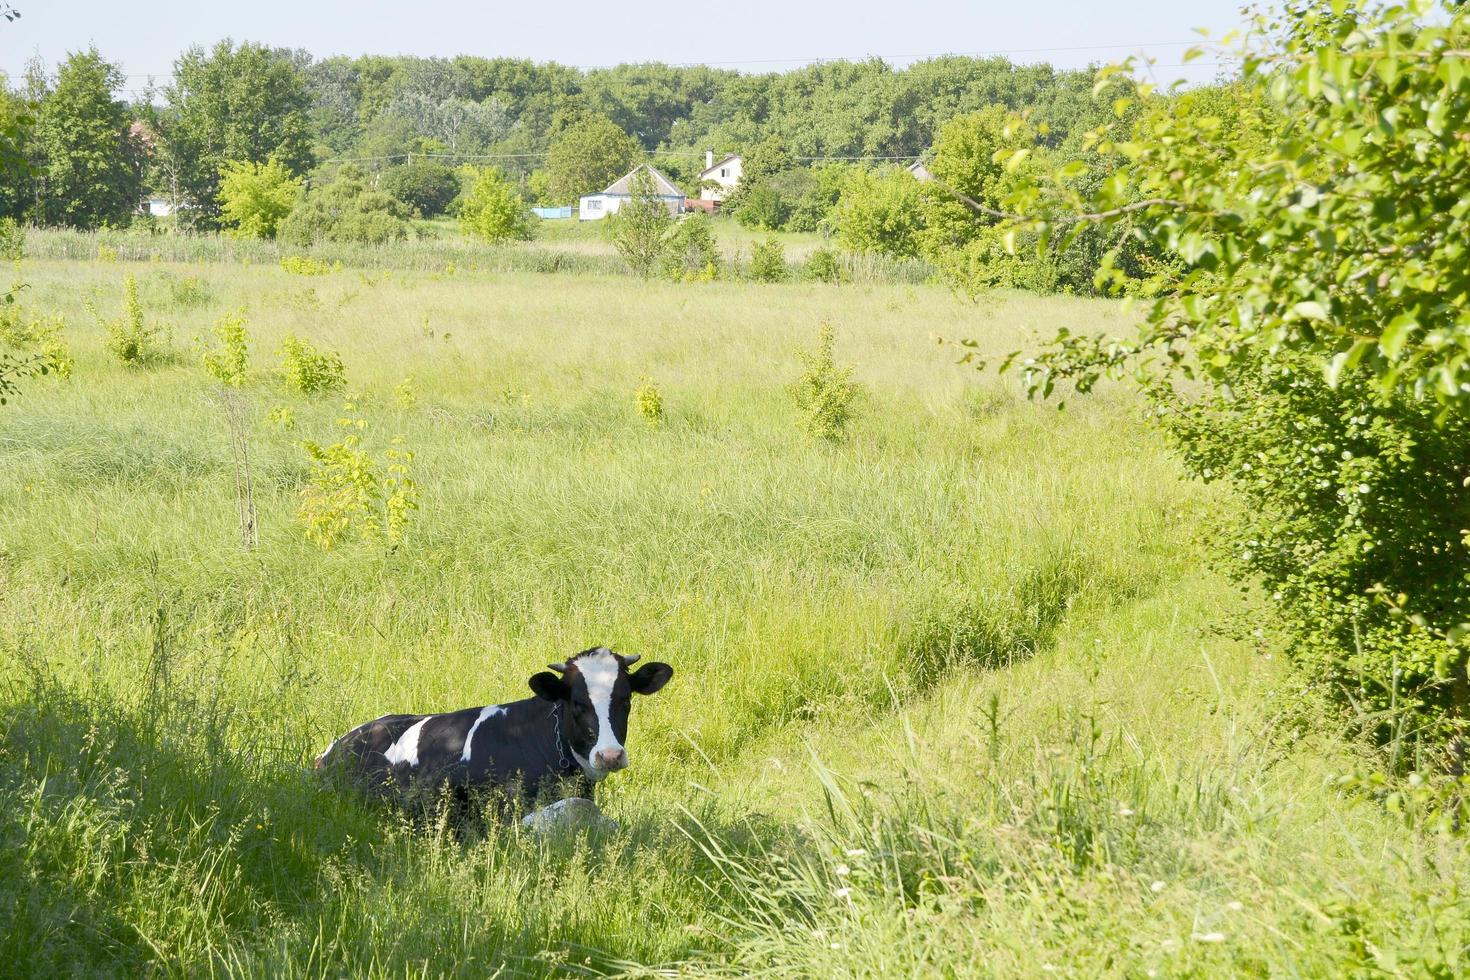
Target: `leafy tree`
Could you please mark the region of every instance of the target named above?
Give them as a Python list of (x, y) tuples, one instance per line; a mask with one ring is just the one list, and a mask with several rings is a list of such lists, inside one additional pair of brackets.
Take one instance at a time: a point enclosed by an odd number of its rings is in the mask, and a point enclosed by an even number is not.
[(206, 226), (217, 222), (221, 213), (218, 194), (221, 171), (227, 162), (264, 163), (275, 158), (292, 176), (304, 173), (312, 163), (307, 122), (310, 106), (305, 79), (290, 58), (253, 43), (235, 44), (226, 39), (207, 53), (201, 48), (190, 49), (176, 63), (175, 82), (167, 91), (168, 112), (163, 121), (161, 151), (180, 193), (190, 205), (189, 215)]
[(29, 202), (33, 199), (33, 169), (25, 151), (33, 133), (34, 117), (32, 108), (25, 100), (7, 90), (4, 85), (0, 83), (0, 217), (20, 218)]
[(514, 240), (529, 240), (535, 235), (534, 219), (518, 192), (497, 168), (483, 168), (474, 173), (473, 181), (460, 206), (460, 225), (465, 232), (493, 244)]
[(723, 209), (737, 216), (745, 205), (748, 197), (776, 176), (797, 166), (797, 162), (785, 140), (772, 136), (763, 140), (743, 155), (741, 177), (736, 187), (724, 201)]
[(744, 196), (741, 204), (735, 212), (736, 219), (743, 227), (767, 230), (779, 230), (784, 226), (790, 214), (790, 208), (777, 189), (766, 183), (755, 187)]
[(425, 217), (433, 217), (444, 213), (460, 191), (460, 182), (452, 168), (432, 160), (416, 160), (407, 164), (391, 168), (383, 173), (380, 182), (381, 188)]
[(55, 87), (42, 99), (37, 112), (34, 143), (37, 156), (38, 208), (41, 221), (85, 228), (127, 223), (138, 204), (142, 191), (139, 147), (130, 135), (127, 107), (111, 95), (124, 81), (119, 69), (92, 50), (71, 55), (58, 71)]
[(881, 172), (855, 170), (847, 178), (834, 214), (838, 240), (842, 246), (850, 251), (881, 254), (899, 258), (915, 257), (919, 249), (919, 234), (922, 229), (922, 187), (913, 175), (900, 168), (890, 168)]
[(978, 112), (955, 117), (942, 126), (934, 147), (934, 158), (927, 164), (935, 183), (926, 187), (924, 203), (924, 230), (920, 237), (920, 249), (929, 260), (941, 262), (949, 251), (962, 250), (976, 238), (986, 239), (981, 249), (989, 252), (989, 241), (983, 230), (997, 221), (987, 212), (997, 212), (1028, 157), (1036, 151), (1036, 135), (1027, 124), (1011, 115), (1004, 106), (992, 105)]
[(368, 188), (360, 171), (344, 166), (334, 182), (310, 188), (278, 228), (278, 238), (293, 244), (307, 246), (323, 242), (348, 242), (379, 244), (407, 238), (410, 232), (408, 207), (391, 195)]
[(631, 169), (641, 152), (637, 142), (604, 116), (587, 116), (565, 128), (550, 146), (545, 162), (551, 193), (559, 203), (572, 203), (583, 195), (599, 191)]
[(658, 196), (658, 188), (647, 167), (638, 170), (631, 179), (631, 198), (623, 203), (617, 213), (603, 220), (612, 222), (612, 240), (616, 249), (637, 275), (647, 278), (654, 274), (665, 255), (669, 244), (669, 231), (673, 220), (666, 202)]
[(235, 233), (241, 237), (274, 238), (280, 224), (289, 214), (300, 196), (303, 181), (293, 177), (279, 161), (273, 159), (264, 164), (241, 162), (227, 163), (222, 170), (219, 196), (223, 221), (234, 228)]
[[(1075, 160), (1026, 182), (1006, 206), (1029, 217), (1012, 223), (1045, 241), (1091, 225), (1140, 237), (1177, 258), (1180, 269), (1148, 304), (1138, 333), (1123, 337), (1061, 335), (1024, 367), (1032, 391), (1048, 395), (1063, 381), (1084, 392), (1109, 373), (1131, 372), (1146, 385), (1189, 467), (1204, 479), (1227, 480), (1245, 500), (1237, 519), (1222, 529), (1240, 575), (1263, 581), (1290, 639), (1290, 653), (1309, 683), (1337, 700), (1347, 721), (1394, 747), (1463, 739), (1470, 716), (1470, 540), (1464, 462), (1470, 455), (1470, 148), (1463, 136), (1470, 124), (1470, 9), (1416, 0), (1398, 8), (1344, 3), (1289, 7), (1278, 21), (1258, 15), (1247, 38), (1237, 102), (1227, 114), (1161, 98), (1120, 70), (1106, 71), (1099, 81), (1104, 94), (1140, 108), (1138, 121), (1124, 139), (1102, 129), (1086, 146), (1107, 160), (1108, 179), (1086, 184), (1087, 161)], [(1123, 273), (1105, 261), (1098, 281), (1122, 283)]]

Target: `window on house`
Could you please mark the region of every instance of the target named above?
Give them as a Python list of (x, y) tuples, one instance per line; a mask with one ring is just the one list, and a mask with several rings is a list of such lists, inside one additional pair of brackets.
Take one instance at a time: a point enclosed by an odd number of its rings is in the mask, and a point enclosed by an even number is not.
[(719, 175), (723, 178), (728, 177), (728, 168), (722, 168)]
[(599, 200), (590, 200), (586, 208), (590, 211), (600, 211), (603, 207), (603, 201)]

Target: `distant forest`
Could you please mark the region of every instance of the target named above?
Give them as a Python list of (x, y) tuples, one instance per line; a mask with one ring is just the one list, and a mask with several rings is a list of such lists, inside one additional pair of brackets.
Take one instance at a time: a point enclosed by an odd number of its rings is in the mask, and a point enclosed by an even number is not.
[[(211, 49), (193, 48), (178, 59), (173, 79), (155, 89), (139, 90), (100, 52), (77, 53), (55, 69), (37, 65), (0, 92), (0, 124), (29, 116), (40, 120), (25, 152), (40, 172), (46, 170), (46, 104), (71, 88), (110, 88), (115, 105), (98, 107), (96, 95), (83, 93), (56, 109), (68, 119), (119, 116), (131, 123), (136, 145), (123, 148), (146, 160), (137, 168), (144, 186), (202, 200), (213, 195), (215, 175), (201, 171), (200, 163), (277, 158), (299, 174), (332, 160), (353, 159), (369, 171), (416, 156), (434, 156), (448, 163), (490, 163), (520, 179), (537, 170), (559, 134), (589, 116), (611, 121), (674, 179), (694, 191), (704, 151), (749, 153), (763, 144), (796, 163), (811, 158), (914, 159), (927, 153), (941, 125), (956, 116), (994, 105), (1027, 112), (1043, 143), (1055, 146), (1101, 119), (1108, 109), (1092, 96), (1092, 71), (1060, 71), (1046, 65), (1016, 65), (1003, 58), (938, 57), (899, 70), (878, 59), (816, 64), (791, 71), (751, 74), (702, 66), (632, 65), (593, 70), (510, 58), (335, 57), (317, 60), (309, 52), (222, 42)], [(75, 139), (55, 134), (57, 144), (75, 154)], [(22, 210), (18, 189), (12, 181), (11, 212)], [(49, 215), (31, 213), (31, 219), (50, 223)]]

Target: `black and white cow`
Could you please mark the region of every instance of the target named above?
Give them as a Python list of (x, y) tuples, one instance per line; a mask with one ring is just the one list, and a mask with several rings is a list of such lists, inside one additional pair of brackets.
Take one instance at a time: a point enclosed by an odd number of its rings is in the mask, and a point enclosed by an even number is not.
[(450, 791), (457, 802), (464, 803), (473, 789), (496, 789), (528, 806), (559, 790), (591, 801), (598, 781), (630, 764), (625, 744), (632, 693), (653, 694), (666, 684), (674, 672), (669, 665), (653, 661), (630, 673), (628, 669), (640, 656), (621, 656), (602, 646), (581, 652), (566, 662), (548, 665), (554, 672), (535, 673), (528, 682), (536, 696), (507, 704), (468, 708), (448, 713), (386, 715), (356, 727), (332, 743), (316, 760), (316, 769), (343, 773), (368, 791), (397, 795)]

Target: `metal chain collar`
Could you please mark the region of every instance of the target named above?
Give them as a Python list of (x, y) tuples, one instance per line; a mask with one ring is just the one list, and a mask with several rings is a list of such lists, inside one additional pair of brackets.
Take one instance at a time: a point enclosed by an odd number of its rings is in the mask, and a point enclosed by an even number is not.
[(559, 761), (559, 768), (564, 771), (572, 767), (565, 754), (563, 737), (562, 737), (560, 712), (561, 702), (557, 702), (551, 713), (555, 723), (555, 735)]

